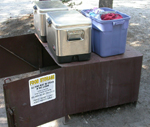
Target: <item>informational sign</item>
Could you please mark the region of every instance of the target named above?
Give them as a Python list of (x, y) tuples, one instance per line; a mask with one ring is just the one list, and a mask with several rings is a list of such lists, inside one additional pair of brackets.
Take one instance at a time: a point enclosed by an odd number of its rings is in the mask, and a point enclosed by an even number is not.
[(53, 74), (51, 74), (40, 77), (32, 79), (29, 80), (29, 85), (30, 101), (30, 106), (34, 106), (42, 103), (50, 101), (56, 98), (56, 76), (54, 72)]

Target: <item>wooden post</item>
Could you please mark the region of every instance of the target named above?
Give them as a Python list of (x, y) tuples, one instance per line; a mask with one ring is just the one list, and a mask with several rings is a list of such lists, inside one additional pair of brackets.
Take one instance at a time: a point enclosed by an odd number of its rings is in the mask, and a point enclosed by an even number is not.
[(105, 7), (112, 8), (113, 6), (113, 0), (99, 0), (99, 7)]

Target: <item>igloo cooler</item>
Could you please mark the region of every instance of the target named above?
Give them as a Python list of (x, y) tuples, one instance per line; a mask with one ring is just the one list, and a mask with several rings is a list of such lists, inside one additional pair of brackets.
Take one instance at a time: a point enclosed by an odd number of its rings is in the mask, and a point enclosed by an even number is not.
[(47, 12), (56, 11), (68, 10), (68, 7), (61, 3), (63, 2), (59, 1), (55, 0), (56, 1), (40, 1), (34, 2), (33, 10), (34, 18), (34, 24), (36, 32), (40, 39), (44, 42), (46, 42), (46, 20), (45, 16)]
[(91, 49), (91, 21), (90, 19), (85, 17), (80, 13), (78, 11), (72, 10), (70, 11), (62, 11), (48, 12), (46, 15), (46, 21), (47, 19), (46, 26), (46, 35), (49, 48), (51, 52), (57, 61), (59, 63), (63, 63), (77, 61), (83, 61), (88, 60), (90, 59)]

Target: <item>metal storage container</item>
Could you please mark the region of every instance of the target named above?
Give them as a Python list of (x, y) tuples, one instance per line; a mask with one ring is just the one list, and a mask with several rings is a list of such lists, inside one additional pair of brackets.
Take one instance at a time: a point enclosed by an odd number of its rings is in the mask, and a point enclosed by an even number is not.
[(88, 60), (90, 59), (91, 49), (91, 21), (90, 19), (85, 17), (80, 13), (77, 11), (71, 10), (73, 11), (62, 11), (48, 12), (46, 15), (46, 21), (47, 19), (46, 26), (46, 35), (49, 48), (52, 53), (58, 62), (61, 63), (67, 62), (78, 61)]
[(36, 31), (36, 32), (41, 40), (44, 42), (46, 42), (46, 22), (45, 18), (46, 20), (45, 15), (46, 13), (51, 11), (55, 11), (60, 10), (58, 11), (64, 10), (68, 10), (68, 7), (61, 3), (63, 2), (55, 0), (53, 1), (40, 1), (34, 2), (35, 5), (33, 7), (34, 20), (34, 24)]

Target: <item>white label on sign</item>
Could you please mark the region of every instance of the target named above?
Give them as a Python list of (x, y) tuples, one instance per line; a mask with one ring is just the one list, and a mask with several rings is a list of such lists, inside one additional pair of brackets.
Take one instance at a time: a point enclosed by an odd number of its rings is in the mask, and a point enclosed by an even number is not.
[(30, 105), (33, 106), (46, 102), (52, 100), (56, 98), (56, 77), (55, 73), (47, 75), (41, 77), (29, 80), (29, 84), (30, 100)]

